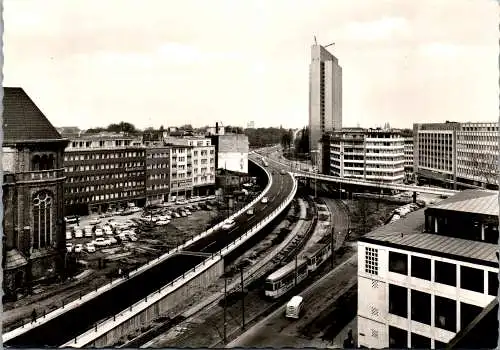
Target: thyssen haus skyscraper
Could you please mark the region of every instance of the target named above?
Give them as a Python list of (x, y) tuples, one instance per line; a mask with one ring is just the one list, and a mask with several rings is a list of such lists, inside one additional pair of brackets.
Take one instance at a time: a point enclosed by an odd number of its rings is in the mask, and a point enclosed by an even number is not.
[(310, 141), (310, 149), (313, 154), (318, 151), (318, 144), (323, 133), (342, 128), (342, 69), (338, 62), (337, 58), (320, 45), (314, 44), (311, 49), (311, 57), (309, 83), (309, 119)]

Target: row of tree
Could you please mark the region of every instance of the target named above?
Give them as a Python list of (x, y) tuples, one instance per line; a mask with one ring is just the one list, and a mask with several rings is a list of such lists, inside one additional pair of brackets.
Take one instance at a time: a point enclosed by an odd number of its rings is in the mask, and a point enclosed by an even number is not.
[(271, 127), (269, 128), (248, 128), (244, 130), (244, 134), (248, 136), (249, 142), (250, 147), (264, 147), (268, 145), (279, 144), (283, 144), (284, 138), (291, 140), (292, 136), (292, 131), (288, 129)]

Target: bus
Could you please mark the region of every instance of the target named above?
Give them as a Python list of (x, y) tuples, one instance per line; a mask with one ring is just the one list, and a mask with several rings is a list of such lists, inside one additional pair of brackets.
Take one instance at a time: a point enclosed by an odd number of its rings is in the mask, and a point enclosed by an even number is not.
[(285, 315), (286, 318), (292, 318), (297, 319), (300, 317), (300, 313), (302, 308), (303, 298), (300, 296), (295, 296), (291, 298), (291, 299), (287, 304), (286, 306)]

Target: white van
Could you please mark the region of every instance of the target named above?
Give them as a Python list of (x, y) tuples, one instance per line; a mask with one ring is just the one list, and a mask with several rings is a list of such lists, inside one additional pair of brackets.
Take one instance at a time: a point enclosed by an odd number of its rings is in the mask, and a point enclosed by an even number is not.
[(300, 316), (301, 308), (302, 310), (303, 298), (300, 296), (295, 296), (287, 303), (286, 307), (285, 316), (287, 318), (291, 318), (298, 319)]

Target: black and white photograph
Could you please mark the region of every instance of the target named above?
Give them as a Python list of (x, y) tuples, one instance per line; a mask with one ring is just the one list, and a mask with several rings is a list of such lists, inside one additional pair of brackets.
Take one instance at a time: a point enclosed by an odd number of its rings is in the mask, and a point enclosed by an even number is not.
[(498, 348), (500, 97), (500, 20), (497, 0), (2, 0), (2, 17), (2, 223), (2, 344), (7, 348), (162, 348), (477, 349)]

